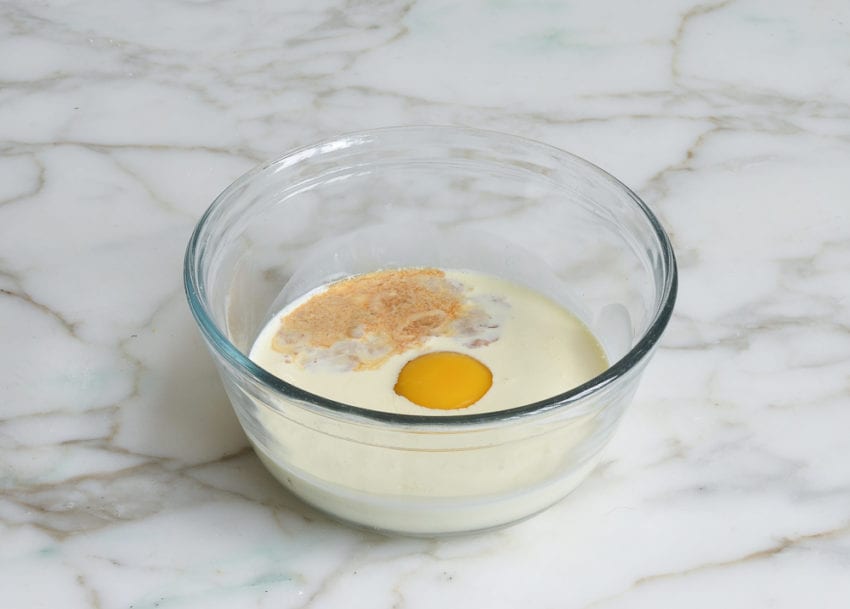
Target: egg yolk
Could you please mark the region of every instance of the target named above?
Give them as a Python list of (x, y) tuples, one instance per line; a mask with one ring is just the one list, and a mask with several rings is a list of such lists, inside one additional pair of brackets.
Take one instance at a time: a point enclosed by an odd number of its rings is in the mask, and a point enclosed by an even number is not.
[(473, 357), (458, 352), (431, 352), (415, 358), (405, 364), (400, 373), (394, 389), (397, 394), (418, 405), (429, 408), (447, 410), (464, 408), (473, 404), (486, 394), (492, 384), (492, 374), (488, 367)]

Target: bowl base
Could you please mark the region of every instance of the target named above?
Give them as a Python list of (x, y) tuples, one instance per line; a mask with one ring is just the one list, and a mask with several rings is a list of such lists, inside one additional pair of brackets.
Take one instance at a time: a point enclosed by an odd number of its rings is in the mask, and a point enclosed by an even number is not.
[(579, 485), (595, 467), (601, 456), (601, 452), (589, 458), (579, 467), (565, 477), (516, 492), (484, 497), (443, 497), (437, 498), (394, 496), (380, 496), (321, 481), (308, 474), (284, 469), (275, 463), (271, 457), (255, 444), (255, 450), (262, 463), (282, 484), (301, 500), (338, 521), (381, 534), (431, 538), (479, 533), (501, 528), (524, 520), (544, 510), (561, 500)]

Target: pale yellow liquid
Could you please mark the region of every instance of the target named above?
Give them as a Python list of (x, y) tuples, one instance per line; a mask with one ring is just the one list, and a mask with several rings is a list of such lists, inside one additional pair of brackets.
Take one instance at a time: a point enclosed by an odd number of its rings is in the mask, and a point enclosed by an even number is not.
[[(571, 491), (595, 465), (599, 452), (588, 447), (604, 425), (593, 412), (536, 419), (534, 423), (498, 425), (471, 434), (406, 432), (403, 428), (360, 424), (344, 417), (316, 412), (281, 396), (274, 410), (258, 402), (257, 416), (266, 434), (254, 444), (262, 461), (281, 482), (306, 501), (339, 518), (377, 529), (425, 535), (443, 534), (500, 526), (547, 507)], [(509, 305), (493, 311), (500, 319), (499, 339), (485, 347), (471, 349), (452, 337), (434, 337), (416, 350), (391, 357), (380, 369), (342, 372), (287, 364), (271, 346), (282, 317), (319, 291), (305, 295), (277, 314), (260, 333), (249, 356), (262, 367), (290, 383), (318, 395), (370, 409), (404, 414), (433, 415), (463, 415), (513, 408), (561, 394), (603, 372), (608, 364), (601, 346), (584, 324), (573, 314), (539, 293), (497, 278), (469, 272), (447, 271), (446, 276), (467, 286), (471, 296), (497, 296)], [(469, 353), (493, 371), (493, 386), (477, 404), (453, 411), (437, 411), (415, 405), (392, 391), (399, 371), (405, 362), (424, 351), (449, 350)]]
[[(466, 297), (485, 308), (498, 323), (497, 339), (485, 346), (470, 347), (470, 336), (433, 336), (419, 347), (394, 356), (375, 370), (339, 371), (327, 366), (304, 367), (287, 361), (272, 345), (282, 318), (323, 289), (316, 290), (295, 301), (274, 317), (260, 333), (250, 352), (250, 358), (266, 370), (297, 387), (333, 400), (369, 409), (402, 414), (474, 414), (507, 409), (543, 400), (567, 391), (589, 380), (606, 369), (608, 365), (603, 349), (588, 328), (574, 315), (553, 301), (534, 291), (499, 278), (466, 271), (446, 271), (446, 278), (465, 287)], [(488, 367), (493, 375), (492, 387), (478, 402), (464, 409), (436, 411), (416, 405), (392, 391), (400, 370), (410, 360), (422, 354), (435, 351), (454, 351), (472, 356)]]

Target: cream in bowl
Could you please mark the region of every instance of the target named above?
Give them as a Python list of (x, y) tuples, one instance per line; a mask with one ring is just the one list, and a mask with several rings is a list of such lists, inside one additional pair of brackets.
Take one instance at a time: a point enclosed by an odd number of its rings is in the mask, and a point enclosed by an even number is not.
[(464, 129), (413, 127), (361, 132), (297, 150), (240, 178), (215, 201), (198, 225), (187, 250), (185, 276), (189, 304), (217, 364), (236, 413), (262, 461), (282, 483), (305, 501), (340, 519), (376, 530), (430, 536), (483, 530), (520, 520), (564, 498), (593, 468), (614, 431), (672, 311), (676, 288), (675, 263), (668, 239), (654, 217), (633, 193), (603, 171), (565, 152), (522, 138)]
[(322, 287), (298, 299), (272, 318), (253, 344), (249, 357), (268, 372), (300, 388), (336, 401), (378, 411), (413, 415), (482, 413), (508, 409), (559, 395), (593, 378), (608, 367), (601, 345), (579, 319), (555, 302), (534, 291), (502, 279), (468, 271), (416, 268), (383, 270), (342, 280)]

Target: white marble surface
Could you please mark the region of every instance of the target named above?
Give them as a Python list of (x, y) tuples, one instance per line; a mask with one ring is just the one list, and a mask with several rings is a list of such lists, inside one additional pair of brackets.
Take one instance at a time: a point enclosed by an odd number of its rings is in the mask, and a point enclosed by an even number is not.
[[(117, 609), (534, 607), (606, 609), (651, 607), (846, 608), (850, 605), (850, 4), (843, 0), (816, 2), (560, 2), (556, 0), (425, 1), (13, 1), (0, 5), (0, 607)], [(643, 194), (671, 232), (680, 259), (681, 287), (677, 313), (602, 466), (567, 501), (514, 528), (475, 537), (433, 541), (383, 538), (344, 528), (307, 509), (279, 489), (246, 445), (187, 311), (181, 287), (181, 256), (192, 225), (217, 193), (246, 169), (295, 145), (354, 129), (404, 123), (444, 123), (492, 128), (537, 138), (588, 157)]]

